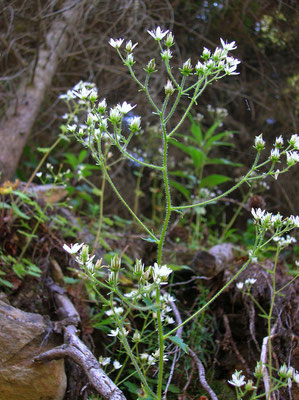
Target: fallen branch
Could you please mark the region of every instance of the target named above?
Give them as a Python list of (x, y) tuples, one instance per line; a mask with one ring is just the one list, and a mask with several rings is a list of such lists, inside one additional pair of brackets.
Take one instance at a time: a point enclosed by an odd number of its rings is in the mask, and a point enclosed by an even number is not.
[(60, 322), (55, 324), (58, 331), (63, 326), (64, 338), (64, 344), (41, 354), (34, 358), (34, 362), (46, 362), (57, 359), (69, 357), (83, 369), (90, 383), (98, 393), (102, 395), (105, 400), (126, 400), (126, 398), (122, 392), (105, 373), (100, 366), (100, 364), (92, 353), (78, 337), (76, 327), (80, 321), (80, 316), (72, 303), (66, 295), (64, 294), (63, 289), (49, 280), (47, 285), (54, 298), (55, 303), (58, 307), (57, 313), (60, 319)]

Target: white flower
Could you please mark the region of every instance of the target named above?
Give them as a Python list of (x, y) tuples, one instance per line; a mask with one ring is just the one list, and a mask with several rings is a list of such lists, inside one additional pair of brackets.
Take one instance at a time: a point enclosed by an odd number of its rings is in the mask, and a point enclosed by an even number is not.
[(175, 321), (172, 317), (166, 316), (166, 320), (167, 324), (174, 324), (175, 322)]
[(109, 365), (111, 361), (111, 358), (110, 357), (106, 357), (100, 356), (99, 359), (99, 364), (103, 366)]
[(141, 353), (140, 355), (140, 359), (143, 360), (147, 360), (149, 356), (149, 354), (147, 353)]
[(287, 152), (286, 155), (287, 153), (287, 164), (288, 166), (292, 166), (298, 162), (299, 162), (299, 153), (295, 151), (291, 152)]
[(244, 283), (242, 282), (238, 282), (236, 285), (236, 287), (240, 290), (242, 290), (244, 286)]
[(41, 172), (37, 172), (36, 175), (39, 179), (42, 175), (42, 172), (40, 171)]
[(234, 386), (239, 387), (243, 386), (245, 383), (245, 376), (240, 374), (242, 373), (242, 371), (238, 371), (236, 370), (234, 374), (232, 376), (232, 381), (228, 380), (229, 383)]
[(81, 249), (84, 244), (84, 243), (79, 244), (77, 243), (73, 244), (71, 244), (70, 247), (66, 244), (63, 245), (63, 249), (69, 253), (70, 254), (75, 254)]
[(291, 215), (288, 219), (289, 222), (295, 226), (293, 227), (297, 227), (298, 229), (299, 225), (299, 217), (298, 215), (296, 216)]
[(297, 134), (293, 134), (295, 135), (292, 135), (290, 140), (289, 141), (290, 145), (291, 145), (297, 150), (299, 150), (299, 136)]
[(172, 54), (171, 50), (168, 49), (163, 51), (162, 50), (161, 57), (163, 61), (168, 60), (172, 58)]
[(138, 132), (141, 128), (141, 117), (137, 116), (133, 117), (130, 121), (130, 125), (129, 123), (130, 129), (133, 132)]
[(225, 42), (221, 37), (220, 40), (222, 46), (224, 50), (229, 51), (233, 50), (237, 48), (237, 46), (235, 46), (235, 41), (234, 41), (230, 43)]
[(166, 85), (164, 87), (165, 92), (166, 96), (171, 96), (169, 95), (173, 94), (174, 90), (175, 90), (171, 81), (169, 80), (168, 80)]
[(196, 65), (195, 64), (195, 69), (197, 73), (204, 73), (207, 69), (207, 68), (206, 64), (204, 64), (199, 61), (198, 61)]
[(254, 147), (258, 150), (263, 150), (265, 147), (265, 142), (262, 137), (262, 134), (259, 134), (261, 135), (255, 137), (255, 143)]
[(126, 51), (130, 53), (131, 52), (135, 49), (134, 48), (139, 44), (137, 43), (136, 43), (133, 45), (131, 40), (129, 40), (126, 44)]
[(117, 49), (120, 48), (124, 40), (125, 39), (120, 38), (115, 40), (112, 38), (109, 40), (109, 44), (113, 47)]
[(279, 148), (274, 148), (276, 149), (272, 149), (271, 152), (270, 157), (269, 157), (271, 161), (276, 162), (278, 161), (280, 157), (280, 153), (278, 149)]
[(299, 375), (298, 371), (294, 370), (293, 375), (293, 379), (298, 385), (299, 383)]
[(118, 108), (119, 107), (115, 107), (110, 109), (109, 118), (112, 123), (117, 123), (119, 122), (121, 118), (121, 114)]
[(132, 106), (133, 105), (129, 104), (125, 101), (121, 104), (123, 105), (118, 104), (117, 107), (117, 108), (121, 113), (125, 114), (129, 112), (134, 108), (136, 107), (136, 105)]
[(264, 218), (265, 210), (261, 210), (260, 208), (256, 209), (253, 209), (252, 207), (251, 212), (255, 220), (259, 220), (262, 219), (263, 216)]
[(150, 364), (150, 366), (155, 364), (156, 362), (155, 358), (151, 355), (148, 355), (147, 362), (149, 366)]
[(282, 146), (284, 142), (282, 135), (278, 136), (280, 137), (276, 137), (275, 143), (274, 146), (278, 148), (282, 147)]
[(202, 58), (206, 59), (210, 58), (211, 55), (211, 51), (205, 47), (204, 48), (202, 55)]
[(106, 111), (107, 105), (106, 99), (103, 99), (100, 103), (99, 101), (97, 108), (98, 112), (103, 113)]
[(167, 280), (168, 276), (172, 273), (172, 270), (165, 265), (161, 266), (161, 267), (156, 263), (154, 263), (154, 265), (152, 268), (153, 279), (155, 283), (160, 284), (162, 280), (163, 281)]
[(158, 41), (162, 40), (165, 35), (166, 37), (166, 35), (169, 31), (170, 30), (162, 31), (159, 25), (155, 30), (151, 31), (147, 30), (147, 31), (154, 39)]
[(111, 330), (109, 335), (108, 333), (108, 336), (115, 337), (119, 334), (119, 328), (114, 329), (116, 330)]
[(77, 125), (75, 124), (71, 125), (67, 125), (68, 132), (69, 130), (72, 134), (73, 133), (76, 131), (77, 127)]
[(115, 369), (120, 369), (122, 367), (122, 363), (121, 365), (116, 359), (113, 363), (114, 370)]
[(107, 311), (105, 311), (105, 314), (108, 316), (114, 315), (114, 313), (118, 315), (123, 313), (124, 309), (121, 307), (114, 307), (112, 311), (112, 309)]
[(245, 280), (245, 285), (250, 286), (248, 285), (253, 285), (256, 281), (256, 279), (252, 278), (248, 278), (250, 279)]

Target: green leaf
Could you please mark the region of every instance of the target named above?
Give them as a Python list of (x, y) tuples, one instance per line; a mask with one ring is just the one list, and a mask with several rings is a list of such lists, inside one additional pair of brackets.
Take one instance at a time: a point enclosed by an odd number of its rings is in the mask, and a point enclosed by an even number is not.
[(188, 354), (188, 346), (184, 343), (183, 339), (177, 336), (169, 336), (168, 339), (169, 339), (173, 342), (179, 347), (187, 354)]
[(216, 174), (212, 174), (202, 179), (199, 186), (202, 187), (211, 187), (216, 186), (230, 180), (232, 179), (228, 177), (223, 175)]
[(151, 237), (146, 238), (142, 237), (141, 238), (142, 240), (152, 243), (157, 243), (155, 239)]
[(13, 288), (14, 287), (12, 283), (4, 279), (0, 278), (0, 285), (1, 285), (5, 286), (9, 288)]
[(214, 135), (214, 133), (219, 126), (221, 122), (221, 121), (217, 120), (219, 121), (215, 121), (213, 125), (208, 129), (204, 136), (204, 140), (207, 141), (210, 137)]
[(26, 214), (21, 211), (15, 203), (12, 203), (12, 207), (15, 213), (16, 214), (20, 217), (24, 219), (25, 219), (29, 220), (30, 218), (30, 217), (26, 215)]
[(185, 145), (179, 142), (172, 139), (170, 139), (170, 143), (181, 149), (183, 151), (191, 156), (194, 164), (195, 168), (199, 168), (204, 164), (205, 158), (205, 154), (199, 149), (193, 146), (191, 146)]
[(203, 142), (203, 136), (201, 128), (199, 124), (197, 124), (193, 121), (191, 125), (191, 132), (199, 145), (201, 146)]
[(79, 154), (78, 158), (78, 162), (81, 163), (82, 163), (87, 156), (88, 155), (88, 151), (86, 150), (82, 150)]
[(183, 185), (178, 182), (173, 180), (169, 180), (171, 186), (176, 189), (185, 196), (185, 197), (188, 201), (190, 198), (190, 193), (188, 189)]
[(234, 166), (239, 167), (243, 165), (242, 163), (236, 163), (231, 161), (227, 159), (221, 158), (208, 158), (206, 161), (206, 165), (213, 165), (218, 164), (223, 165)]

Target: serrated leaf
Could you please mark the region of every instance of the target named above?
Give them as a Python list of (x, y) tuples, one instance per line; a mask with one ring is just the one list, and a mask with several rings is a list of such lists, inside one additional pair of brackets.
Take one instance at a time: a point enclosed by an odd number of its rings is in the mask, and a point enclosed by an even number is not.
[(179, 347), (187, 354), (188, 354), (188, 346), (184, 343), (183, 339), (177, 336), (169, 336), (168, 339), (169, 339), (173, 342)]

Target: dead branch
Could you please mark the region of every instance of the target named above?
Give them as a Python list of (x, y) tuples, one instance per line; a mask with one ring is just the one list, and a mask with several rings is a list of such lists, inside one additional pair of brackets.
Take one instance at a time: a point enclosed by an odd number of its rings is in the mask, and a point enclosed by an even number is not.
[(102, 395), (105, 400), (126, 400), (126, 398), (122, 392), (105, 373), (100, 366), (96, 358), (83, 342), (77, 336), (77, 326), (80, 320), (80, 316), (72, 303), (64, 293), (63, 289), (49, 280), (47, 286), (53, 296), (55, 304), (57, 305), (58, 309), (57, 313), (60, 319), (60, 325), (64, 325), (63, 329), (64, 333), (64, 344), (60, 346), (38, 355), (34, 358), (34, 362), (46, 362), (57, 359), (69, 357), (83, 369), (90, 383), (98, 393)]

